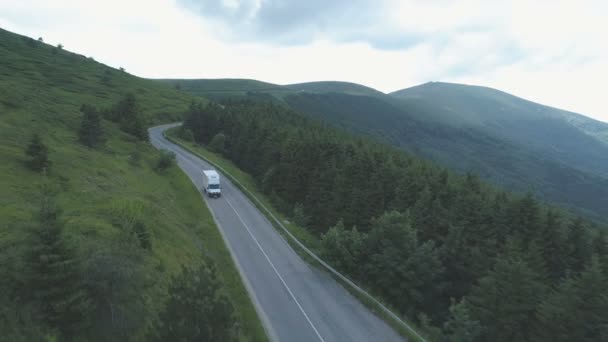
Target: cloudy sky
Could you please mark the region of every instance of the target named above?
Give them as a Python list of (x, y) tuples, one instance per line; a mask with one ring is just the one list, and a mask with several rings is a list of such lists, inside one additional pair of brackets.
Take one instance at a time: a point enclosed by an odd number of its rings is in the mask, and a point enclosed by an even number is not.
[(69, 50), (89, 56), (114, 67), (122, 66), (136, 76), (158, 78), (252, 78), (280, 84), (322, 80), (339, 80), (359, 83), (389, 92), (431, 81), (446, 81), (491, 86), (540, 103), (578, 112), (608, 122), (607, 90), (608, 66), (608, 0), (535, 1), (447, 0), (123, 0), (88, 1), (68, 0), (0, 0), (0, 27), (37, 38), (42, 37), (50, 44), (61, 43)]

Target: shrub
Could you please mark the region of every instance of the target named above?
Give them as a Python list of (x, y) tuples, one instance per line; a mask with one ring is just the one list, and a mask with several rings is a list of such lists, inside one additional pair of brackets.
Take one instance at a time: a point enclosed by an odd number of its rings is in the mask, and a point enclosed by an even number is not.
[(25, 152), (29, 159), (26, 164), (31, 169), (38, 172), (44, 171), (48, 171), (50, 167), (51, 163), (48, 157), (48, 148), (42, 141), (38, 134), (34, 134), (31, 139), (29, 144)]
[(156, 171), (161, 173), (164, 172), (175, 165), (176, 163), (176, 155), (172, 152), (164, 150), (161, 150), (155, 168)]
[(209, 144), (209, 149), (213, 151), (218, 153), (222, 153), (225, 151), (225, 147), (226, 137), (223, 133), (219, 133), (214, 136)]

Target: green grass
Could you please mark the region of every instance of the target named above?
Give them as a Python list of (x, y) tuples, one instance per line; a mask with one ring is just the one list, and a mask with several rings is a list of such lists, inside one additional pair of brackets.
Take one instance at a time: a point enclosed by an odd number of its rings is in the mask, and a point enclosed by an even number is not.
[[(180, 128), (176, 127), (166, 131), (165, 136), (173, 142), (178, 144), (194, 154), (206, 160), (228, 172), (228, 177), (232, 178), (234, 184), (242, 190), (269, 220), (280, 234), (284, 235), (294, 250), (305, 260), (316, 267), (323, 268), (323, 266), (298, 246), (283, 230), (265, 210), (269, 211), (282, 223), (285, 228), (315, 254), (320, 255), (320, 241), (318, 237), (289, 220), (287, 216), (275, 209), (268, 198), (259, 188), (253, 177), (239, 168), (231, 161), (199, 144), (179, 138), (178, 133)], [(371, 311), (381, 318), (401, 335), (412, 341), (425, 341), (397, 321), (383, 310), (372, 300), (355, 289), (338, 277), (329, 272), (328, 273), (348, 291), (365, 305)], [(413, 323), (403, 317), (399, 317), (411, 327), (416, 327)], [(260, 200), (262, 207), (255, 199)], [(390, 305), (382, 304), (390, 309)]]
[[(134, 93), (150, 124), (175, 120), (194, 98), (163, 84), (135, 77), (92, 60), (0, 29), (0, 156), (0, 261), (0, 265), (9, 260), (6, 250), (18, 247), (24, 236), (24, 229), (35, 213), (40, 184), (44, 181), (44, 177), (25, 168), (24, 150), (31, 135), (37, 131), (49, 148), (53, 165), (47, 179), (60, 189), (58, 201), (62, 209), (68, 237), (84, 257), (98, 249), (105, 248), (124, 235), (116, 221), (116, 210), (127, 205), (136, 205), (142, 208), (141, 217), (151, 233), (152, 250), (142, 252), (142, 262), (147, 284), (141, 291), (146, 311), (145, 326), (149, 326), (164, 305), (168, 282), (183, 265), (196, 266), (205, 255), (215, 262), (226, 293), (234, 303), (241, 341), (266, 341), (267, 337), (228, 251), (207, 207), (187, 176), (175, 166), (162, 175), (152, 170), (159, 152), (147, 143), (139, 143), (108, 121), (102, 122), (108, 139), (105, 148), (91, 150), (77, 143), (77, 130), (81, 119), (80, 106), (84, 103), (106, 108), (129, 92)], [(133, 332), (133, 340), (144, 340), (145, 328)], [(133, 162), (135, 156), (139, 156), (139, 162)]]

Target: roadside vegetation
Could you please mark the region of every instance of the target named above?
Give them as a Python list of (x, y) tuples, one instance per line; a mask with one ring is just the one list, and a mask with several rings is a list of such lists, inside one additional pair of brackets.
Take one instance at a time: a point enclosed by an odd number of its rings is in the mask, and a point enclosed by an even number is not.
[(321, 242), (320, 250), (328, 261), (397, 309), (399, 313), (415, 320), (433, 340), (444, 341), (544, 341), (575, 340), (593, 341), (607, 338), (604, 319), (608, 314), (608, 292), (602, 285), (606, 280), (608, 270), (606, 228), (541, 203), (529, 195), (514, 195), (489, 186), (471, 174), (460, 176), (398, 150), (367, 140), (357, 138), (316, 123), (296, 113), (276, 105), (239, 101), (225, 101), (220, 105), (191, 105), (181, 135), (193, 137), (196, 143), (209, 146), (222, 135), (222, 155), (259, 182), (255, 183), (279, 211), (294, 219)]
[[(266, 336), (237, 271), (207, 208), (188, 178), (175, 165), (173, 158), (160, 153), (147, 143), (147, 126), (178, 119), (192, 99), (170, 87), (129, 75), (58, 47), (0, 30), (0, 190), (0, 339), (11, 341), (133, 341), (166, 340), (167, 335), (188, 340), (266, 341)], [(189, 307), (190, 311), (174, 314), (180, 307)]]

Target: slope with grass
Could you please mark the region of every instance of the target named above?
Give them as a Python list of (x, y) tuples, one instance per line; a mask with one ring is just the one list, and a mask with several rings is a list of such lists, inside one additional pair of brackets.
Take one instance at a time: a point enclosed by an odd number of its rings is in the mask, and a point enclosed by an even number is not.
[[(103, 147), (91, 149), (78, 143), (77, 133), (82, 116), (79, 110), (83, 103), (108, 108), (127, 93), (133, 93), (149, 124), (175, 120), (191, 101), (191, 96), (165, 85), (139, 78), (101, 64), (91, 59), (0, 29), (0, 188), (0, 285), (2, 289), (0, 317), (22, 317), (20, 322), (11, 327), (20, 331), (2, 331), (4, 337), (24, 338), (23, 331), (41, 330), (43, 334), (54, 334), (34, 319), (28, 321), (21, 303), (29, 301), (27, 293), (16, 296), (24, 267), (21, 257), (25, 252), (28, 228), (36, 214), (41, 183), (51, 183), (58, 191), (58, 202), (68, 244), (75, 247), (86, 271), (84, 282), (92, 282), (93, 272), (99, 276), (105, 261), (110, 263), (111, 277), (123, 277), (124, 294), (116, 284), (104, 295), (119, 300), (110, 312), (104, 305), (95, 307), (87, 335), (93, 340), (144, 340), (164, 306), (169, 281), (184, 266), (197, 267), (204, 257), (216, 264), (226, 294), (234, 305), (240, 341), (266, 340), (265, 334), (219, 233), (208, 210), (187, 177), (174, 167), (160, 173), (153, 169), (159, 154), (151, 146), (118, 129), (118, 125), (104, 120), (103, 125), (107, 141)], [(46, 177), (25, 167), (24, 149), (33, 133), (38, 133), (49, 148), (52, 165)], [(125, 221), (135, 219), (143, 226), (150, 241), (150, 247), (142, 248), (133, 240), (131, 228)]]
[(270, 83), (248, 79), (159, 79), (155, 81), (167, 84), (175, 88), (200, 97), (217, 99), (227, 97), (242, 96), (246, 96), (251, 93), (277, 93), (290, 92), (290, 90), (282, 86)]

